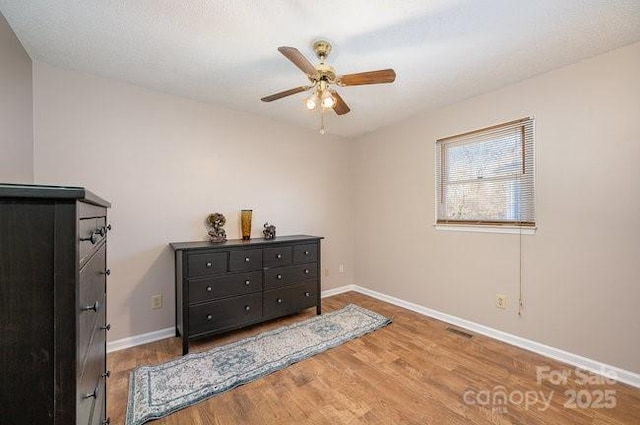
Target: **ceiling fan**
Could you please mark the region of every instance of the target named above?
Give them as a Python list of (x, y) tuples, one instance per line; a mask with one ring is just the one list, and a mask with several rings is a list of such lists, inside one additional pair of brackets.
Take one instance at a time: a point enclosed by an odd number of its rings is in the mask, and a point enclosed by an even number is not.
[(318, 40), (313, 43), (312, 48), (320, 62), (316, 66), (312, 65), (302, 53), (297, 48), (284, 46), (278, 48), (279, 52), (305, 73), (310, 82), (310, 84), (279, 92), (262, 98), (262, 102), (269, 102), (313, 89), (312, 95), (305, 99), (305, 106), (312, 111), (320, 105), (321, 111), (332, 108), (338, 116), (350, 112), (350, 108), (332, 86), (337, 86), (341, 87), (374, 84), (391, 83), (395, 80), (396, 75), (394, 69), (389, 69), (342, 75), (338, 75), (333, 67), (324, 62), (333, 47), (327, 40)]

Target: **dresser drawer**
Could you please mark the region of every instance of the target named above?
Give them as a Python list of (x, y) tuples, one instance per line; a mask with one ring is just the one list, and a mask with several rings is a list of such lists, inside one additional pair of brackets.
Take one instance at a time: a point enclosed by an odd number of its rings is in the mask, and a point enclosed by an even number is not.
[(265, 270), (265, 289), (269, 289), (273, 287), (283, 286), (300, 283), (306, 280), (317, 279), (318, 275), (317, 271), (318, 263), (309, 263), (304, 264), (275, 268)]
[(98, 217), (96, 218), (88, 218), (79, 220), (78, 224), (79, 240), (79, 262), (81, 266), (90, 258), (93, 253), (100, 245), (102, 241), (106, 236), (106, 217)]
[(189, 307), (189, 318), (190, 334), (195, 335), (212, 331), (223, 330), (229, 328), (237, 327), (237, 325), (259, 319), (262, 315), (262, 293), (256, 293), (195, 305)]
[(85, 316), (79, 318), (80, 333), (78, 339), (77, 349), (78, 353), (77, 362), (80, 369), (84, 368), (86, 364), (90, 361), (92, 347), (94, 347), (94, 341), (98, 338), (104, 340), (106, 337), (106, 308), (102, 307), (95, 316), (95, 322), (93, 317)]
[(318, 244), (306, 244), (302, 245), (293, 245), (293, 262), (299, 264), (299, 263), (316, 262), (318, 259)]
[(188, 255), (187, 264), (188, 262), (188, 277), (196, 277), (222, 273), (227, 271), (227, 252), (217, 252), (215, 253), (193, 253)]
[(79, 382), (77, 394), (77, 424), (89, 424), (91, 419), (95, 404), (98, 399), (104, 397), (105, 383), (103, 376), (105, 372), (105, 333), (97, 331), (93, 336), (86, 363), (78, 367), (78, 376)]
[(104, 324), (105, 316), (105, 307), (106, 277), (105, 273), (106, 265), (106, 245), (103, 245), (100, 249), (80, 271), (78, 287), (79, 295), (79, 303), (77, 311), (78, 317), (78, 334), (77, 349), (79, 362), (83, 362), (86, 357), (88, 347), (92, 334), (97, 323)]
[(193, 280), (189, 281), (189, 303), (192, 304), (226, 297), (246, 294), (254, 292), (258, 292), (262, 290), (262, 271), (254, 271), (252, 272), (230, 274), (209, 278)]
[(77, 202), (77, 214), (79, 219), (93, 218), (100, 217), (107, 217), (107, 208), (90, 203), (84, 202)]
[(292, 313), (310, 307), (316, 306), (318, 293), (318, 283), (314, 281), (302, 284), (265, 291), (264, 296), (264, 313), (265, 317), (274, 317)]
[(292, 262), (292, 246), (279, 246), (281, 247), (265, 248), (263, 251), (263, 267), (274, 267), (286, 265), (290, 265)]
[(229, 264), (229, 271), (239, 271), (260, 270), (262, 267), (262, 249), (250, 249), (252, 250), (232, 251), (229, 253), (230, 257)]
[(105, 408), (106, 394), (104, 394), (106, 391), (106, 383), (103, 378), (101, 389), (102, 393), (99, 392), (94, 406), (92, 416), (89, 425), (104, 425), (105, 415)]
[(106, 245), (103, 245), (100, 249), (83, 268), (80, 269), (79, 276), (79, 301), (81, 308), (86, 305), (93, 304), (96, 300), (104, 298), (106, 278)]

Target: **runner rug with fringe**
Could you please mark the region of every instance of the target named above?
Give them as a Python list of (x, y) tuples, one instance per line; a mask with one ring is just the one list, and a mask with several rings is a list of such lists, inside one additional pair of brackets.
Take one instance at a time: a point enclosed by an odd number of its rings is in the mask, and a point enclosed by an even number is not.
[(359, 337), (389, 324), (390, 320), (376, 313), (351, 303), (343, 308), (290, 325), (269, 331), (203, 352), (190, 354), (159, 365), (138, 367), (130, 373), (129, 394), (126, 417), (126, 425), (137, 425), (166, 416), (174, 412), (266, 375), (350, 340)]

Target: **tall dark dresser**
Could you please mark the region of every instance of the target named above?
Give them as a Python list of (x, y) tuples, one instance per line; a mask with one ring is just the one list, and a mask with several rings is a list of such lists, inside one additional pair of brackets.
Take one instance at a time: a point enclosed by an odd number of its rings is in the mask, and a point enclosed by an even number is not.
[(109, 373), (106, 369), (106, 333), (110, 327), (106, 322), (106, 279), (109, 272), (106, 266), (107, 234), (110, 230), (106, 213), (111, 204), (83, 188), (0, 184), (0, 421), (2, 425), (35, 424), (40, 425), (107, 424), (105, 388)]

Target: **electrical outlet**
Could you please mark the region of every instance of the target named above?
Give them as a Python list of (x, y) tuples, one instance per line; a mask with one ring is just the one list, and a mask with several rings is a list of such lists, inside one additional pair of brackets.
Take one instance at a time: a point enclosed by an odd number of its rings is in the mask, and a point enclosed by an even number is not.
[(324, 276), (327, 277), (329, 276), (329, 268), (324, 268)]
[(340, 273), (344, 273), (344, 264), (340, 264), (339, 267), (339, 271)]
[(496, 294), (496, 308), (502, 309), (506, 309), (507, 304), (507, 300), (506, 295), (500, 294)]
[(158, 309), (162, 308), (162, 303), (163, 305), (162, 299), (162, 295), (160, 294), (156, 295), (153, 295), (151, 298), (151, 305), (152, 309)]

